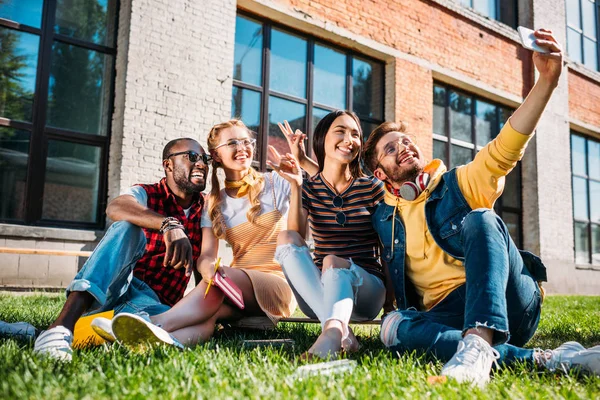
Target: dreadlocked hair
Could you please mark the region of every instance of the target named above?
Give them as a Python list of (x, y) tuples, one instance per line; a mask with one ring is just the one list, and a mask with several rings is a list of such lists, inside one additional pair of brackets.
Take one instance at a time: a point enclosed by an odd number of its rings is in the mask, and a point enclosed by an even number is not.
[[(223, 167), (221, 163), (216, 161), (213, 153), (211, 183), (212, 188), (208, 197), (208, 214), (211, 221), (213, 231), (216, 237), (221, 239), (225, 238), (226, 225), (222, 213), (221, 206), (223, 202), (220, 192), (221, 188), (217, 172), (218, 169)], [(250, 167), (248, 174), (255, 182), (248, 191), (247, 196), (250, 202), (251, 206), (246, 215), (249, 222), (254, 223), (261, 211), (261, 206), (259, 196), (264, 187), (264, 179), (263, 175), (257, 172), (254, 168)], [(207, 141), (209, 152), (214, 153), (215, 147), (219, 145), (221, 131), (233, 127), (239, 127), (246, 130), (251, 136), (252, 133), (241, 120), (233, 119), (213, 126), (209, 133)]]

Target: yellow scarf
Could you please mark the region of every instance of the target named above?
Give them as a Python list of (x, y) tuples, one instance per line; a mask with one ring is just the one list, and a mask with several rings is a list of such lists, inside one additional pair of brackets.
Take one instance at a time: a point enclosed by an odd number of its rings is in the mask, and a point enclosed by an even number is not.
[(236, 196), (238, 198), (246, 196), (251, 187), (257, 182), (256, 176), (250, 171), (243, 179), (236, 181), (231, 181), (225, 180), (225, 187), (228, 189), (238, 189)]

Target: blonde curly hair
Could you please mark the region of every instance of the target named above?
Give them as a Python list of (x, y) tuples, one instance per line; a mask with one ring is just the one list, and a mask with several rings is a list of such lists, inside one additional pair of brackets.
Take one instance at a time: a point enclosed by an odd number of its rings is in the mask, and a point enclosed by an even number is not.
[[(211, 191), (208, 197), (208, 214), (212, 223), (212, 228), (216, 237), (221, 239), (225, 237), (226, 226), (222, 212), (221, 207), (223, 200), (220, 194), (220, 185), (217, 173), (217, 169), (223, 165), (214, 158), (215, 149), (220, 143), (220, 133), (225, 129), (236, 127), (244, 128), (251, 136), (251, 132), (241, 120), (233, 119), (213, 126), (210, 131), (207, 140), (208, 148), (213, 158), (212, 162)], [(247, 213), (248, 222), (254, 223), (261, 211), (259, 196), (264, 187), (264, 177), (253, 168), (251, 167), (248, 174), (253, 178), (255, 182), (247, 193), (251, 206)]]

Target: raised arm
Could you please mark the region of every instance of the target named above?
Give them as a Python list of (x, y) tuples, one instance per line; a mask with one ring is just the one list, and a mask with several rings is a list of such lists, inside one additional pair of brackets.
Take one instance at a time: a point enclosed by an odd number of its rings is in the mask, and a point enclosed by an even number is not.
[(286, 139), (289, 145), (293, 155), (298, 161), (301, 168), (309, 174), (309, 176), (315, 176), (319, 171), (318, 165), (316, 162), (306, 155), (306, 151), (304, 141), (307, 136), (298, 129), (294, 132), (288, 122), (284, 120), (284, 124), (278, 123), (279, 127)]
[(557, 86), (563, 65), (562, 52), (561, 48), (552, 34), (552, 30), (540, 29), (534, 32), (537, 38), (536, 43), (540, 46), (548, 49), (551, 53), (543, 54), (535, 51), (532, 57), (534, 64), (539, 73), (539, 78), (523, 103), (510, 118), (510, 123), (515, 130), (523, 134), (528, 135), (532, 134), (554, 90)]

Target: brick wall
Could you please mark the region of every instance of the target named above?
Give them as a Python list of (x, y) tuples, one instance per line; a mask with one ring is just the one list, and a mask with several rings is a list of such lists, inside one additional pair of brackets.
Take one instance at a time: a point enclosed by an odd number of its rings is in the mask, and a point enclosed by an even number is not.
[(569, 100), (569, 107), (570, 117), (595, 126), (600, 130), (600, 82), (594, 81), (573, 70), (568, 70)]

